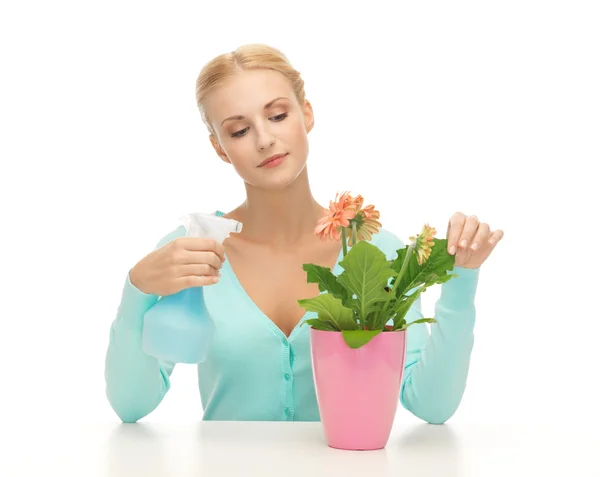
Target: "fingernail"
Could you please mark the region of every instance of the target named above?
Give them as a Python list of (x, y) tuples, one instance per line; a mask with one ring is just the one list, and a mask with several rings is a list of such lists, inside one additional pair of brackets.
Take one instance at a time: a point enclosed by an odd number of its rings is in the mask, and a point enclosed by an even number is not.
[(449, 251), (450, 255), (454, 255), (456, 250), (456, 247), (455, 246), (451, 246)]
[(464, 239), (460, 244), (462, 248), (466, 247), (467, 243), (466, 239), (465, 241)]
[(219, 281), (219, 277), (214, 277), (213, 280), (214, 284), (215, 283)]
[(478, 244), (476, 243), (474, 243), (471, 247), (473, 251), (476, 251), (478, 248)]

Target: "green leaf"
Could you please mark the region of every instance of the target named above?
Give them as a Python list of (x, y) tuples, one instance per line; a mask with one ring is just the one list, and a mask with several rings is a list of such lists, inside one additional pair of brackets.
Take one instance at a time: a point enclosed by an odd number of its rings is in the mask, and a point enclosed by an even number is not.
[(377, 306), (377, 309), (370, 313), (367, 318), (366, 325), (367, 329), (383, 329), (385, 325), (393, 315), (393, 309), (396, 301), (395, 297), (390, 299), (390, 304), (386, 313), (384, 315), (384, 311), (381, 306)]
[(389, 265), (385, 255), (379, 248), (366, 241), (358, 241), (339, 264), (344, 270), (337, 279), (347, 290), (357, 296), (359, 317), (363, 323), (367, 315), (378, 308), (377, 304), (386, 300), (388, 295), (384, 288), (388, 283), (388, 279), (396, 275)]
[(302, 269), (307, 272), (307, 283), (317, 283), (320, 291), (326, 291), (335, 297), (341, 299), (343, 304), (346, 305), (348, 300), (348, 291), (338, 282), (336, 277), (329, 268), (313, 264), (303, 264)]
[(313, 319), (309, 319), (304, 321), (301, 325), (307, 324), (318, 330), (329, 331), (341, 331), (336, 328), (334, 323), (330, 321), (326, 321), (319, 318), (315, 318)]
[(380, 328), (379, 330), (343, 330), (342, 333), (344, 339), (350, 348), (356, 349), (361, 347), (367, 343), (375, 336), (382, 332)]
[[(447, 275), (447, 271), (451, 271), (454, 267), (455, 263), (455, 256), (448, 253), (447, 248), (447, 239), (439, 239), (433, 238), (433, 244), (430, 256), (424, 264), (419, 266), (416, 253), (412, 252), (407, 268), (396, 289), (396, 296), (400, 297), (414, 288), (424, 284), (430, 286), (436, 283), (444, 283), (454, 276), (454, 274)], [(401, 269), (409, 246), (404, 247), (406, 248), (397, 250), (398, 256), (393, 262), (391, 266), (397, 275)], [(391, 282), (395, 282), (395, 278)]]
[(433, 318), (421, 318), (423, 319), (418, 319), (411, 322), (407, 324), (406, 323), (401, 327), (397, 329), (399, 330), (404, 330), (408, 328), (410, 326), (414, 324), (423, 323), (437, 323), (437, 321)]
[(368, 329), (376, 329), (373, 325), (375, 324), (375, 320), (380, 311), (381, 310), (374, 310), (367, 314), (365, 321), (365, 327)]
[(392, 310), (392, 314), (395, 314), (393, 319), (394, 321), (393, 329), (397, 329), (404, 325), (405, 321), (404, 317), (406, 315), (410, 308), (420, 295), (422, 293), (426, 291), (426, 287), (424, 286), (415, 290), (412, 294), (407, 296), (403, 296), (395, 301)]
[(352, 310), (344, 306), (340, 299), (326, 293), (313, 298), (304, 299), (298, 300), (299, 305), (309, 311), (317, 312), (321, 321), (332, 321), (339, 330), (353, 330), (358, 328), (358, 325), (354, 319), (354, 314)]

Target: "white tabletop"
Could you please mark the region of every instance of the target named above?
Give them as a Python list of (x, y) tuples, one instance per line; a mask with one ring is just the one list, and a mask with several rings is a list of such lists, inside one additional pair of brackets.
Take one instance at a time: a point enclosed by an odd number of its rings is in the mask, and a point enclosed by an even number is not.
[(417, 422), (407, 425), (395, 423), (387, 448), (377, 451), (343, 451), (331, 448), (326, 445), (321, 423), (286, 422), (230, 422), (146, 423), (133, 424), (108, 423), (96, 424), (61, 424), (32, 426), (11, 429), (9, 439), (2, 446), (6, 454), (0, 460), (0, 475), (5, 477), (37, 475), (134, 477), (223, 476), (301, 476), (305, 477), (360, 476), (366, 477), (401, 476), (431, 476), (440, 477), (473, 476), (477, 477), (551, 475), (600, 476), (600, 442), (596, 426), (539, 424), (463, 424), (449, 422), (440, 426)]

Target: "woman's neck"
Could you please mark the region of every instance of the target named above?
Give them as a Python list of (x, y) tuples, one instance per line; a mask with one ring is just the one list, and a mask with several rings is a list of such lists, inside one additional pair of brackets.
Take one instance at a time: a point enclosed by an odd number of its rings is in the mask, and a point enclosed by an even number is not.
[(247, 198), (230, 216), (243, 223), (242, 230), (239, 235), (250, 241), (271, 246), (275, 249), (283, 249), (309, 242), (313, 242), (315, 237), (314, 230), (318, 221), (323, 215), (325, 210), (314, 198), (310, 189), (306, 166), (295, 181), (286, 188), (269, 190), (257, 189), (250, 185), (246, 184)]

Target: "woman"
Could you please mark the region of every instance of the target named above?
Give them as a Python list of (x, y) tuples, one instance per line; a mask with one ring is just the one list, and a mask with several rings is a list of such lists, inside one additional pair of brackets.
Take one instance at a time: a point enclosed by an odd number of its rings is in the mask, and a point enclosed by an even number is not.
[[(308, 316), (296, 300), (319, 295), (317, 284), (307, 284), (303, 263), (313, 263), (328, 267), (338, 275), (342, 242), (319, 240), (314, 227), (326, 211), (312, 196), (307, 173), (308, 135), (315, 123), (311, 103), (304, 98), (304, 82), (281, 52), (265, 45), (245, 45), (232, 53), (221, 55), (205, 65), (197, 80), (197, 102), (217, 155), (236, 170), (245, 183), (246, 201), (223, 216), (243, 223), (242, 233), (231, 235), (222, 245), (213, 241), (173, 240), (186, 234), (182, 227), (160, 239), (156, 249), (137, 263), (127, 276), (117, 317), (112, 324), (106, 363), (107, 396), (113, 409), (124, 422), (135, 422), (155, 409), (168, 391), (174, 364), (144, 354), (141, 344), (143, 314), (161, 297), (191, 286), (204, 286), (205, 300), (217, 329), (207, 360), (198, 365), (198, 376), (205, 420), (281, 420), (318, 421), (319, 415), (312, 374), (308, 326), (299, 326)], [(459, 246), (455, 270), (460, 275), (443, 285), (430, 338), (425, 324), (412, 325), (407, 332), (407, 350), (404, 377), (399, 398), (404, 407), (428, 423), (444, 423), (456, 410), (464, 392), (472, 347), (475, 316), (474, 299), (480, 264), (492, 250), (486, 245), (470, 256), (461, 239), (484, 241), (490, 237), (489, 227), (459, 213), (450, 222), (448, 242)], [(371, 242), (385, 252), (390, 261), (405, 244), (395, 235), (382, 227)], [(422, 317), (420, 297), (405, 317), (408, 323)]]

